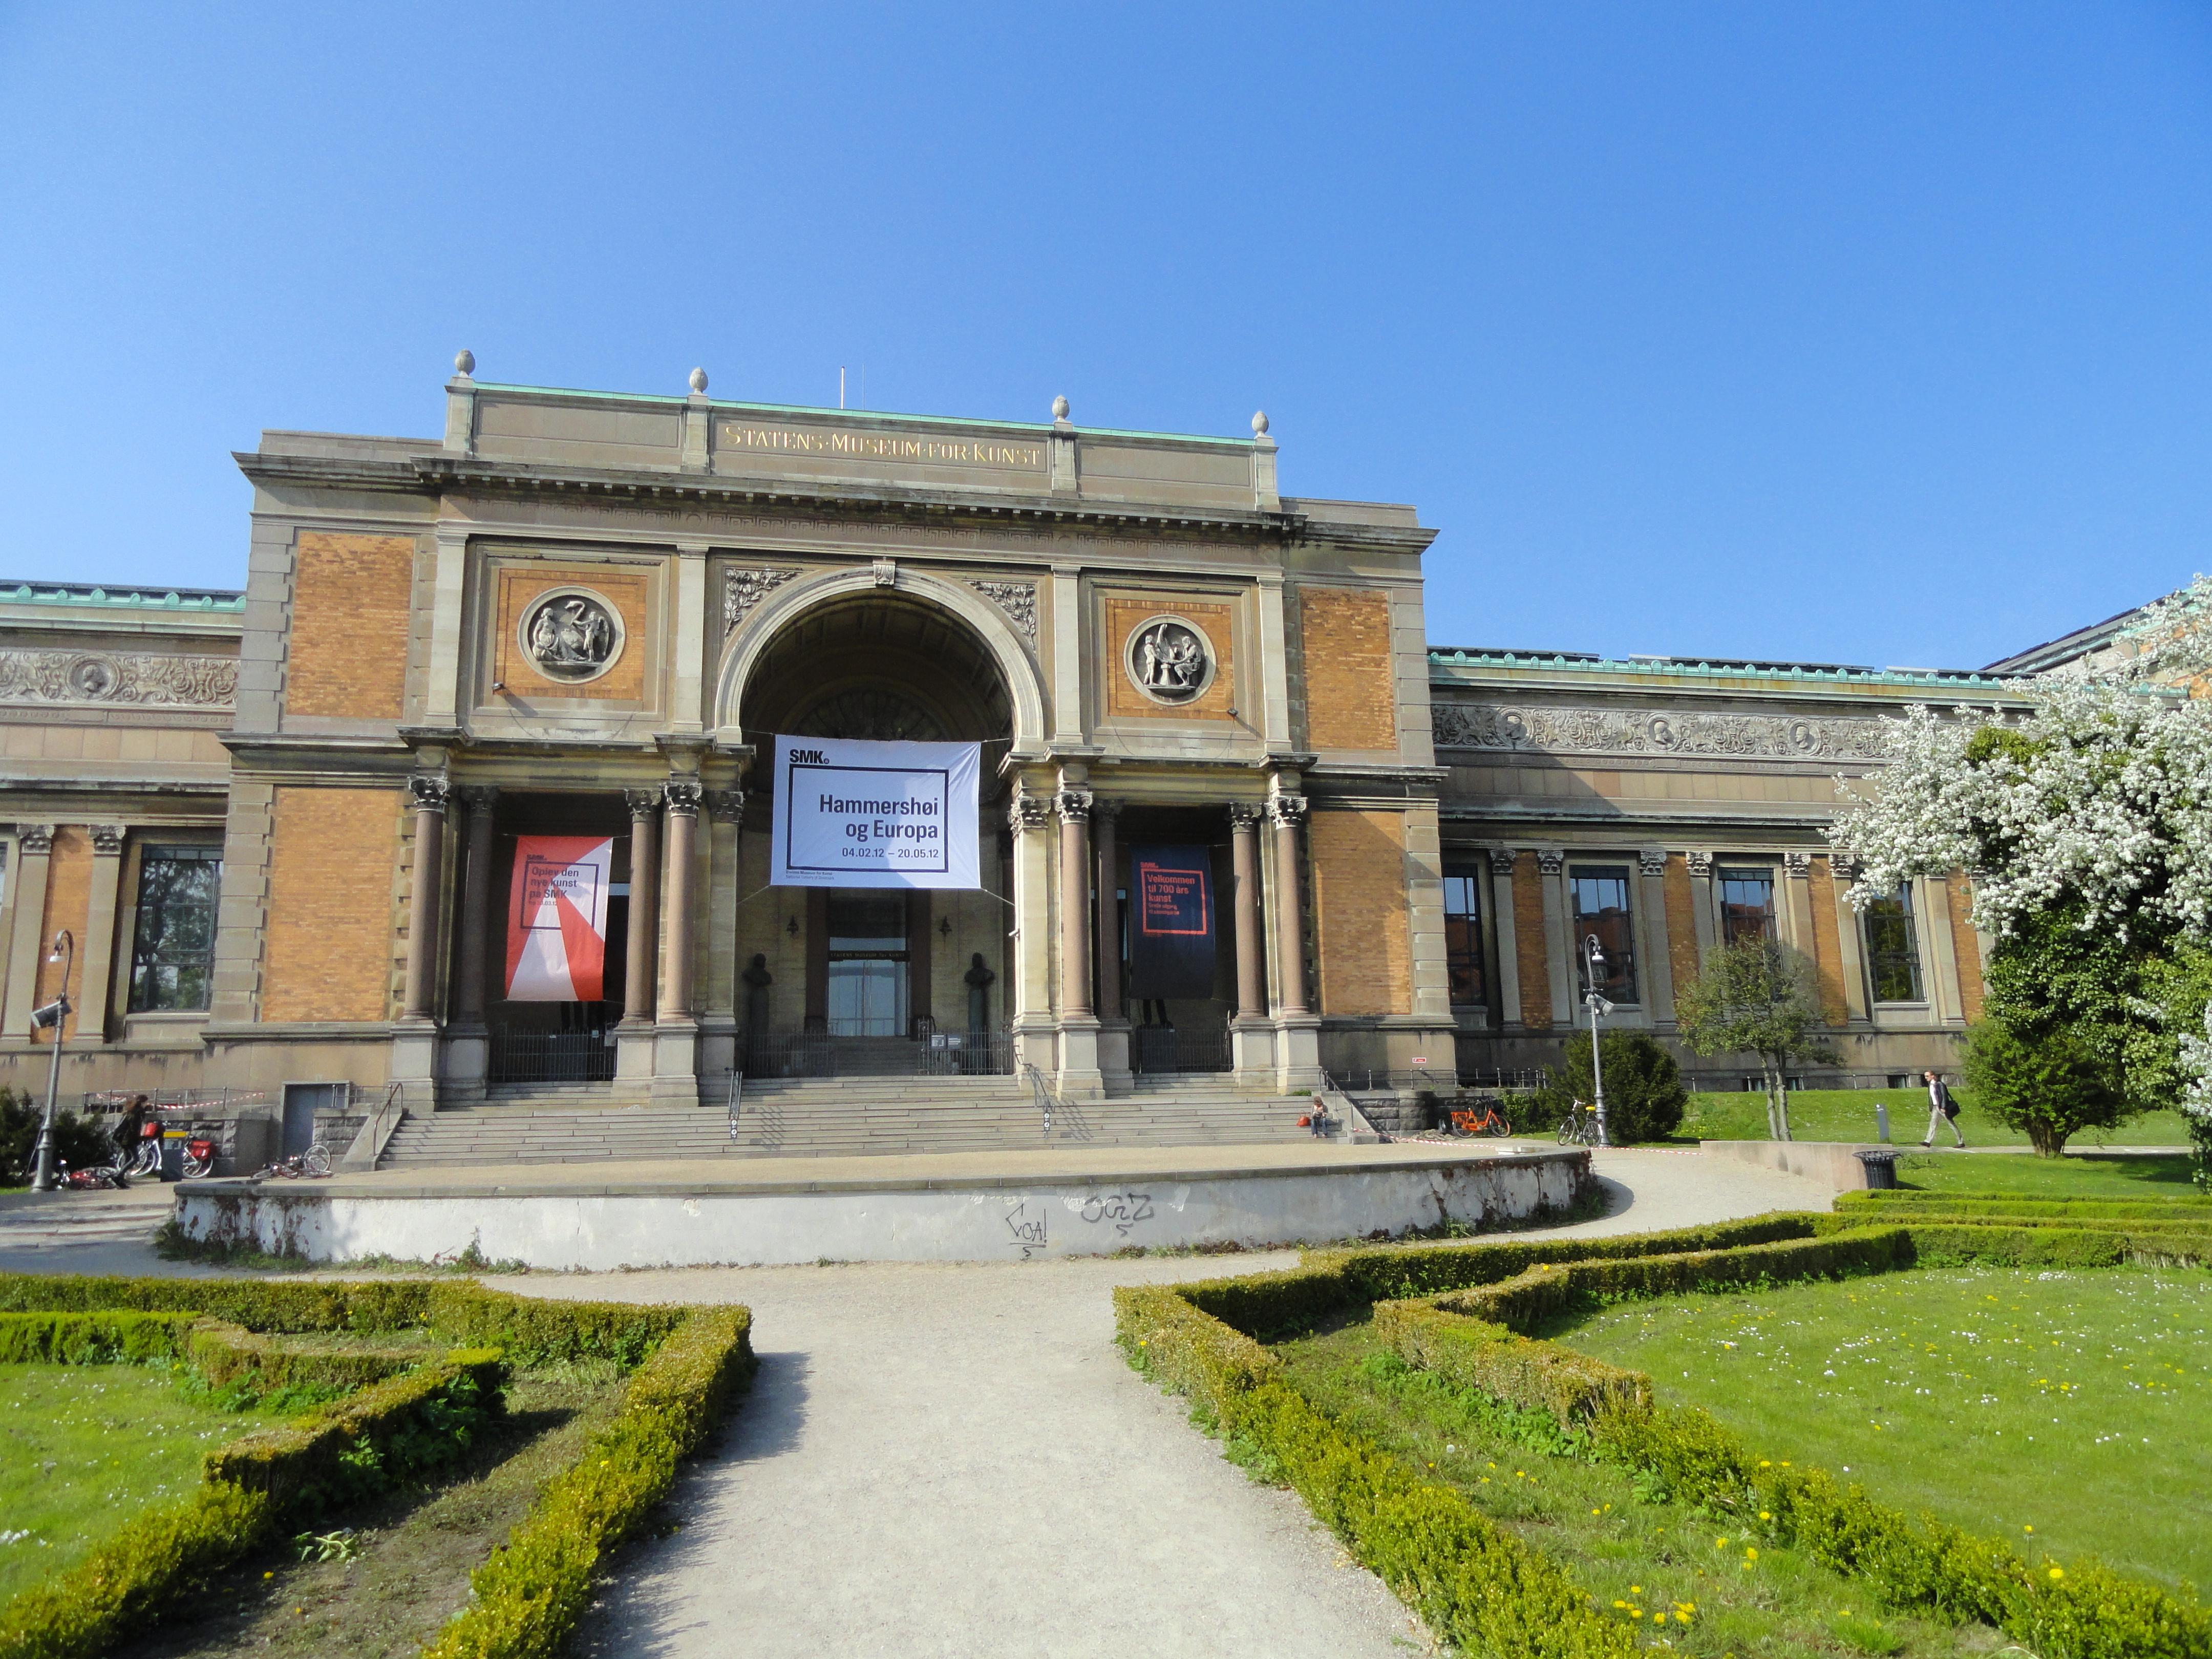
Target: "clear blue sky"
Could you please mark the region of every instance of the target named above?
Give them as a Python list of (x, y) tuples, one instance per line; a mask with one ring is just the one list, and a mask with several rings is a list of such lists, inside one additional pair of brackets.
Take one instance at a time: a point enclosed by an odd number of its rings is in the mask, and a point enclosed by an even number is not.
[(1273, 418), (1286, 492), (1412, 501), (1442, 532), (1427, 566), (1432, 641), (1944, 665), (1978, 664), (2179, 586), (2212, 555), (2212, 9), (2200, 3), (1341, 7), (1042, 5), (0, 7), (0, 575), (217, 585), (242, 583), (249, 492), (228, 457), (270, 426), (435, 436), (452, 352), (471, 346), (487, 380), (676, 393), (696, 363), (726, 397), (834, 404), (841, 362), (872, 408), (1039, 420), (1065, 392), (1079, 423), (1241, 434), (1255, 407)]

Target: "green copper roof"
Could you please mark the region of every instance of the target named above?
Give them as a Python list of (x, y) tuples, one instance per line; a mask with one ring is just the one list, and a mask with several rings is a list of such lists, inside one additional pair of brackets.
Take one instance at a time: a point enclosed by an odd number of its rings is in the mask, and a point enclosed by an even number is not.
[(175, 611), (241, 612), (244, 607), (244, 593), (239, 591), (100, 586), (78, 586), (40, 582), (0, 582), (0, 602)]
[[(1003, 420), (987, 420), (946, 416), (738, 401), (710, 398), (708, 405), (714, 410), (815, 417), (860, 417), (869, 420), (1049, 434), (1055, 428), (1052, 423)], [(684, 407), (689, 399), (681, 396), (628, 393), (476, 381), (478, 391), (581, 397)], [(1075, 428), (1080, 436), (1149, 439), (1250, 448), (1254, 440), (1209, 435), (1088, 427)]]
[(1805, 664), (1726, 659), (1686, 659), (1659, 657), (1613, 659), (1589, 653), (1524, 652), (1481, 648), (1437, 648), (1428, 652), (1431, 666), (1514, 668), (1596, 673), (1645, 675), (1692, 679), (1778, 679), (1831, 684), (1842, 684), (1935, 688), (1948, 690), (2004, 690), (2008, 682), (1964, 670), (1879, 669), (1846, 665)]

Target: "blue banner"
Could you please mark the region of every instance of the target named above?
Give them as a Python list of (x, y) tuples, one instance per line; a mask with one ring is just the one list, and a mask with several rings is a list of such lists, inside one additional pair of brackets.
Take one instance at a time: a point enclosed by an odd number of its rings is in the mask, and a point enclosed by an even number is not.
[(1215, 908), (1211, 852), (1206, 846), (1133, 845), (1131, 849), (1130, 994), (1136, 999), (1207, 999), (1215, 994)]

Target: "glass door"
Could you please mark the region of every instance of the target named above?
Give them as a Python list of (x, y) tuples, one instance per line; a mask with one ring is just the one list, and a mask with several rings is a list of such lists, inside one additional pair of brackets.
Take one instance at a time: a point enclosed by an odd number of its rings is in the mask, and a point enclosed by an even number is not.
[(831, 891), (829, 897), (828, 1026), (834, 1036), (897, 1037), (908, 1035), (908, 975), (905, 894), (902, 891)]

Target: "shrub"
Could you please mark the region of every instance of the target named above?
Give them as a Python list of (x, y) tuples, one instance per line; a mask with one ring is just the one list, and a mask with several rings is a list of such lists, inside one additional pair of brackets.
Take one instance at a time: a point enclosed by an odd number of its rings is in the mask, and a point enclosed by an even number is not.
[(210, 1319), (199, 1321), (192, 1328), (185, 1348), (191, 1364), (208, 1384), (218, 1389), (238, 1382), (255, 1395), (299, 1386), (329, 1387), (347, 1390), (361, 1388), (417, 1367), (433, 1356), (424, 1349), (343, 1349), (309, 1348), (275, 1337), (251, 1332), (227, 1322)]
[(1992, 1017), (1978, 1022), (1967, 1030), (1963, 1075), (1979, 1106), (2001, 1124), (2027, 1135), (2036, 1152), (2045, 1158), (2060, 1157), (2068, 1139), (2087, 1128), (2112, 1128), (2141, 1111), (2129, 1101), (2120, 1067), (2112, 1052), (2095, 1047), (2072, 1026), (2064, 1024), (2032, 1024)]
[[(1679, 1128), (1689, 1100), (1677, 1061), (1665, 1048), (1646, 1032), (1622, 1030), (1603, 1032), (1600, 1044), (1609, 1139), (1617, 1146), (1665, 1139)], [(1538, 1115), (1556, 1125), (1575, 1101), (1594, 1102), (1596, 1093), (1589, 1033), (1578, 1031), (1566, 1041), (1560, 1064), (1535, 1094)], [(1531, 1121), (1523, 1127), (1540, 1127)]]
[(76, 1314), (0, 1313), (0, 1362), (88, 1364), (119, 1362), (134, 1364), (180, 1357), (197, 1316), (191, 1314), (160, 1314), (123, 1311)]
[[(21, 1090), (0, 1086), (0, 1186), (27, 1183), (34, 1174), (36, 1140), (44, 1106)], [(96, 1121), (68, 1110), (57, 1111), (54, 1133), (57, 1159), (74, 1169), (112, 1164), (116, 1149), (106, 1132)]]

